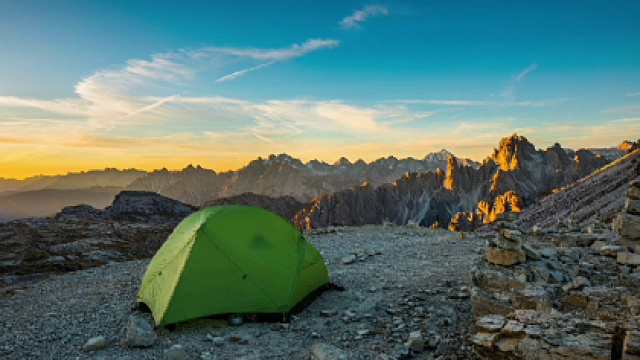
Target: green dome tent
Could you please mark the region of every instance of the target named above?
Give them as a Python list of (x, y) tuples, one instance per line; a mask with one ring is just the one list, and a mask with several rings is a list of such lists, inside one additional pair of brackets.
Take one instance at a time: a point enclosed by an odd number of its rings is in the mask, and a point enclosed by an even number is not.
[(142, 281), (137, 302), (146, 304), (151, 310), (157, 325), (164, 325), (206, 316), (231, 313), (276, 313), (289, 314), (293, 308), (310, 294), (328, 284), (328, 273), (324, 260), (318, 250), (311, 245), (294, 226), (278, 215), (260, 208), (247, 206), (219, 206), (205, 209), (191, 215), (182, 221), (152, 259)]

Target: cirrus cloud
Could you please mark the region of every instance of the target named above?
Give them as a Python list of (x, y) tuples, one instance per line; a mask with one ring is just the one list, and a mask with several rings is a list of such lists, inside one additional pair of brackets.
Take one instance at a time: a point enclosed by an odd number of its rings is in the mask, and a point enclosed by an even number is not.
[(368, 18), (383, 15), (388, 15), (389, 11), (387, 7), (376, 5), (369, 5), (360, 10), (356, 11), (351, 15), (342, 19), (340, 24), (344, 29), (348, 29), (360, 27), (360, 23), (365, 22)]

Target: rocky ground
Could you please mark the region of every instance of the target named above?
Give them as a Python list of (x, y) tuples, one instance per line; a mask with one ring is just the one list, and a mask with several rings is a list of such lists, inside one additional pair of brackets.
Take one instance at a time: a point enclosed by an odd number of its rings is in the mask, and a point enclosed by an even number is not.
[(591, 359), (640, 360), (640, 181), (630, 181), (622, 211), (617, 214), (610, 229), (597, 220), (584, 229), (572, 221), (568, 221), (569, 227), (559, 227), (553, 231), (542, 230), (537, 227), (530, 233), (522, 233), (516, 226), (517, 213), (502, 214), (496, 226), (500, 228), (497, 235), (487, 234), (487, 257), (479, 259), (473, 271), (472, 301), (476, 320), (477, 333), (473, 340), (480, 359)]
[[(473, 320), (470, 297), (470, 268), (485, 246), (485, 241), (470, 235), (463, 239), (459, 233), (419, 228), (368, 226), (316, 232), (307, 237), (324, 254), (332, 282), (345, 287), (344, 291), (332, 290), (325, 292), (289, 323), (246, 323), (240, 326), (231, 326), (223, 319), (205, 319), (178, 324), (174, 329), (156, 328), (157, 339), (150, 348), (133, 348), (123, 345), (139, 284), (149, 260), (114, 263), (100, 267), (57, 276), (0, 298), (0, 358), (18, 359), (37, 358), (160, 359), (175, 345), (182, 345), (182, 354), (191, 359), (308, 359), (313, 350), (315, 354), (335, 352), (349, 359), (383, 359), (400, 358), (410, 353), (408, 342), (416, 349), (411, 356), (418, 359), (466, 359), (475, 357), (472, 346)], [(82, 351), (88, 339), (103, 335), (108, 343), (105, 348), (91, 352)]]

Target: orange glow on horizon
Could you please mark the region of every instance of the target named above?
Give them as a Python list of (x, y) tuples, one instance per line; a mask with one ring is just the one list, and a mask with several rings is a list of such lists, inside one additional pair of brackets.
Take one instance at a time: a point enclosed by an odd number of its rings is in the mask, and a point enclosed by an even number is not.
[[(135, 169), (149, 172), (155, 170), (165, 168), (174, 171), (181, 170), (189, 165), (198, 166), (220, 172), (240, 169), (252, 161), (260, 157), (264, 159), (268, 158), (270, 154), (279, 154), (283, 151), (273, 151), (275, 152), (252, 155), (235, 155), (210, 157), (212, 156), (166, 155), (157, 156), (151, 155), (140, 155), (134, 156), (120, 155), (116, 157), (102, 156), (95, 154), (89, 158), (83, 155), (62, 157), (58, 155), (42, 156), (26, 161), (3, 161), (0, 157), (0, 178), (22, 180), (29, 177), (42, 175), (46, 176), (63, 175), (70, 173), (77, 173), (108, 168), (125, 169)], [(392, 156), (402, 159), (409, 157), (421, 159), (431, 152), (435, 152), (440, 150), (426, 151), (422, 153), (414, 150), (412, 155), (403, 151), (394, 153), (393, 149), (377, 146), (377, 149), (361, 148), (339, 148), (312, 155), (310, 150), (285, 152), (291, 156), (298, 159), (305, 163), (314, 159), (332, 164), (341, 157), (346, 157), (353, 163), (359, 159), (369, 162)], [(485, 158), (489, 153), (490, 148), (487, 148), (481, 156), (469, 156), (463, 151), (457, 153), (453, 150), (449, 150), (458, 156), (471, 158), (475, 160)]]

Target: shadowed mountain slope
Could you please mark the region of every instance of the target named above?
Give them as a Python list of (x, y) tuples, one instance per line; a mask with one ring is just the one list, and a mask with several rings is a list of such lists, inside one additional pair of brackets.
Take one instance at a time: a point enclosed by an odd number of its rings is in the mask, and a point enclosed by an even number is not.
[[(200, 207), (206, 202), (217, 198), (232, 197), (247, 193), (252, 193), (276, 198), (289, 195), (302, 203), (325, 194), (329, 194), (367, 182), (375, 186), (392, 182), (408, 172), (424, 172), (446, 167), (448, 158), (451, 154), (445, 150), (438, 152), (429, 154), (423, 159), (412, 158), (398, 159), (392, 156), (379, 159), (370, 163), (360, 160), (353, 163), (344, 157), (332, 164), (314, 160), (305, 163), (286, 154), (274, 155), (254, 160), (238, 171), (218, 173), (198, 167), (189, 166), (181, 171), (158, 170), (138, 179), (127, 188), (131, 190), (152, 191)], [(474, 167), (480, 165), (468, 159), (458, 159), (461, 163)]]
[(519, 225), (526, 230), (534, 226), (545, 228), (554, 227), (559, 222), (566, 222), (571, 217), (575, 223), (584, 226), (591, 224), (599, 217), (606, 222), (610, 221), (614, 214), (620, 211), (624, 204), (625, 194), (629, 188), (629, 182), (636, 179), (640, 179), (640, 150), (636, 150), (626, 156), (580, 180), (556, 191), (525, 210), (518, 221)]
[(111, 203), (115, 195), (123, 189), (119, 187), (92, 187), (83, 189), (69, 189), (65, 190), (51, 189), (45, 189), (13, 193), (8, 195), (0, 196), (0, 222), (21, 218), (49, 216), (53, 215), (61, 209), (72, 204), (88, 204), (97, 208), (103, 208)]
[(275, 213), (290, 221), (297, 212), (301, 210), (306, 204), (298, 201), (294, 198), (290, 196), (277, 197), (277, 198), (251, 193), (245, 193), (236, 196), (221, 198), (209, 201), (202, 206), (202, 208), (227, 205), (242, 205), (260, 207)]

